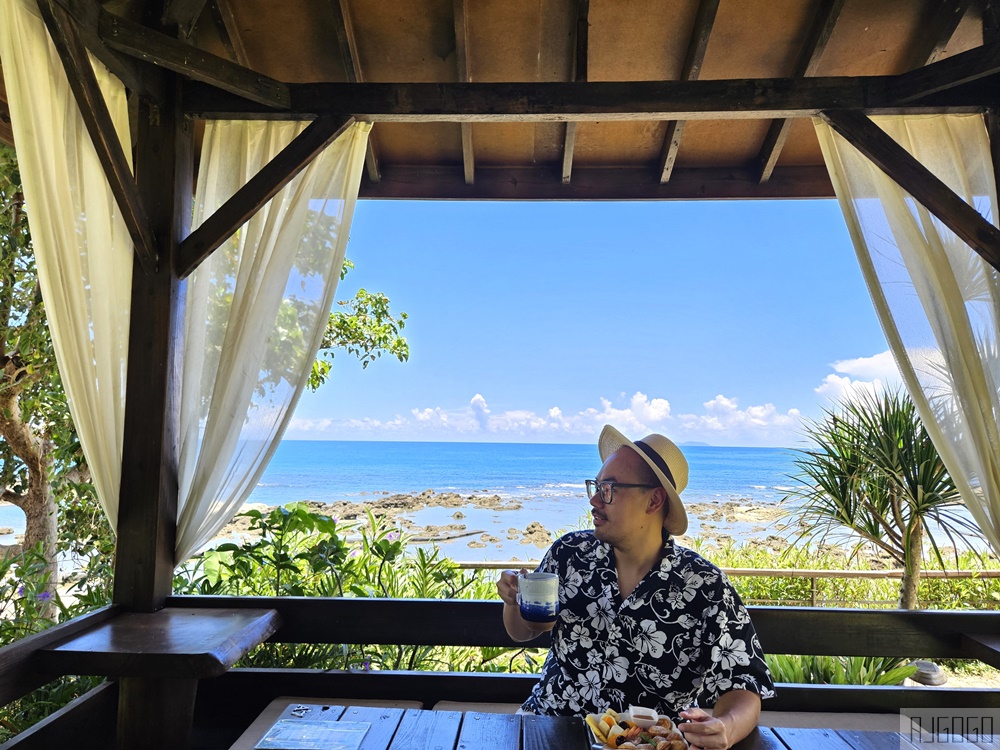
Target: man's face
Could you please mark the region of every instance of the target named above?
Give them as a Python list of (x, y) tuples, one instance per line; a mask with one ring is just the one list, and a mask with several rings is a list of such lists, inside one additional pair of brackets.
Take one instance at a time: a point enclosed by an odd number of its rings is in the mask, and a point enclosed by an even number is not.
[[(615, 487), (612, 504), (605, 504), (598, 493), (590, 502), (596, 538), (615, 547), (622, 547), (648, 524), (662, 525), (662, 517), (659, 512), (647, 513), (651, 496), (656, 490), (636, 487), (628, 488)], [(599, 481), (608, 481), (626, 484), (647, 484), (648, 471), (645, 463), (632, 448), (623, 447), (608, 457), (595, 478)]]

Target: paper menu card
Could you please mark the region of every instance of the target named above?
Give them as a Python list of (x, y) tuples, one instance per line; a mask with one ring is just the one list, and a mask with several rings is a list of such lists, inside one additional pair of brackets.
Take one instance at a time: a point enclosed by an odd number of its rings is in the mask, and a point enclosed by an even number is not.
[(291, 717), (278, 719), (254, 747), (259, 750), (357, 750), (370, 726), (368, 722), (330, 721)]

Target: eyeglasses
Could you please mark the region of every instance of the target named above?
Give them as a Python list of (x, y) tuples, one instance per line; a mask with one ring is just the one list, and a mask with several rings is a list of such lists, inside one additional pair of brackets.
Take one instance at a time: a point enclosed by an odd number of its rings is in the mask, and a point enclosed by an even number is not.
[(621, 483), (612, 481), (602, 481), (587, 479), (585, 482), (588, 498), (592, 499), (599, 494), (601, 501), (605, 504), (612, 504), (614, 496), (614, 490), (617, 488), (638, 488), (655, 489), (661, 485)]

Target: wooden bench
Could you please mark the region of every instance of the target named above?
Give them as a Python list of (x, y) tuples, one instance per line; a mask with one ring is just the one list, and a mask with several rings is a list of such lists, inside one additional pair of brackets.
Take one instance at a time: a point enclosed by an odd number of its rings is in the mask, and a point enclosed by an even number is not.
[[(194, 716), (195, 739), (204, 747), (227, 747), (271, 701), (281, 696), (306, 696), (371, 701), (417, 701), (426, 709), (442, 702), (520, 704), (536, 682), (537, 675), (408, 671), (268, 669), (230, 669), (216, 676), (199, 676)], [(268, 640), (283, 643), (412, 645), (419, 646), (548, 647), (547, 636), (527, 644), (512, 644), (502, 626), (500, 601), (279, 598), (170, 597), (167, 612), (276, 612), (281, 624)], [(977, 612), (821, 609), (790, 607), (750, 607), (750, 612), (765, 650), (772, 653), (919, 658), (976, 658), (1000, 668), (1000, 612)], [(902, 707), (999, 708), (1000, 692), (990, 689), (778, 684), (777, 697), (766, 702), (766, 710), (799, 714), (838, 714), (846, 721), (854, 714), (896, 715)], [(64, 642), (44, 633), (45, 641), (21, 642), (0, 651), (0, 695), (8, 702), (17, 696), (6, 684), (10, 674), (21, 674), (19, 686), (28, 683), (7, 655), (12, 648), (49, 674), (70, 672), (70, 666), (93, 668), (92, 654), (79, 653), (90, 634)], [(53, 747), (61, 728), (79, 725), (82, 716), (98, 717), (112, 702), (105, 691), (65, 709), (44, 727), (10, 745), (19, 748)], [(156, 657), (149, 655), (129, 663), (137, 675), (156, 680)], [(72, 631), (79, 636), (88, 627), (71, 623), (61, 626), (64, 638)], [(120, 673), (125, 657), (117, 656), (116, 666), (102, 671)], [(106, 612), (92, 615), (91, 626), (111, 616)], [(831, 726), (830, 719), (820, 717), (808, 726)]]

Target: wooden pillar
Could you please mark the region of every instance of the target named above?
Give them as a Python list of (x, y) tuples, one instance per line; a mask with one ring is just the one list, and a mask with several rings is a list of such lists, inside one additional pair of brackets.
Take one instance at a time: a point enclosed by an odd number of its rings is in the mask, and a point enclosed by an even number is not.
[[(148, 215), (158, 254), (157, 268), (151, 274), (135, 262), (133, 272), (125, 425), (115, 576), (114, 601), (130, 612), (152, 612), (161, 608), (172, 587), (177, 507), (177, 397), (182, 352), (178, 342), (183, 287), (176, 274), (174, 261), (178, 244), (189, 232), (192, 196), (193, 122), (180, 114), (179, 87), (171, 84), (167, 102), (161, 107), (140, 102), (135, 159), (136, 180)], [(118, 750), (182, 750), (190, 745), (197, 681), (131, 677), (120, 680), (118, 732)]]
[(181, 115), (176, 90), (163, 108), (140, 103), (135, 163), (136, 178), (160, 256), (155, 273), (147, 273), (137, 262), (133, 266), (131, 317), (122, 476), (119, 506), (114, 602), (131, 611), (151, 612), (161, 608), (172, 587), (177, 500), (177, 392), (181, 352), (175, 341), (180, 328), (181, 286), (173, 264), (178, 241), (188, 235), (192, 195), (192, 122)]

